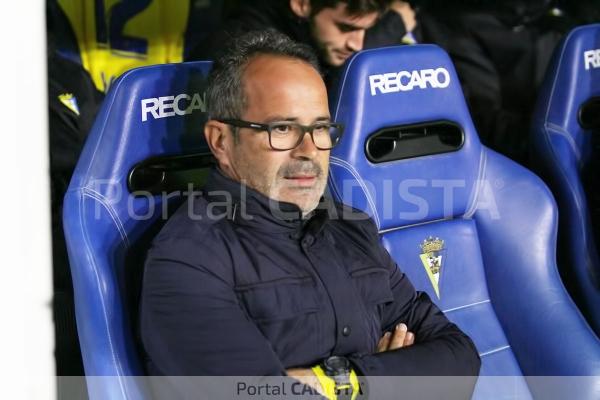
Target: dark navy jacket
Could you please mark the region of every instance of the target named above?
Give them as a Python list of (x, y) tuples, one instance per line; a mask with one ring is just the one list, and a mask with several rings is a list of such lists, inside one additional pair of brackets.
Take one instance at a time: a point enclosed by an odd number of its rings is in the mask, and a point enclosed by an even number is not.
[[(202, 196), (189, 198), (167, 223), (154, 241), (146, 260), (141, 301), (141, 337), (147, 357), (147, 370), (152, 375), (219, 375), (242, 376), (285, 375), (285, 368), (312, 366), (331, 355), (347, 355), (359, 372), (365, 375), (478, 375), (480, 361), (472, 341), (444, 316), (425, 293), (417, 292), (380, 243), (375, 225), (364, 213), (325, 199), (309, 219), (301, 219), (296, 205), (276, 202), (213, 171)], [(416, 344), (407, 348), (374, 354), (381, 335), (403, 321), (416, 336)]]

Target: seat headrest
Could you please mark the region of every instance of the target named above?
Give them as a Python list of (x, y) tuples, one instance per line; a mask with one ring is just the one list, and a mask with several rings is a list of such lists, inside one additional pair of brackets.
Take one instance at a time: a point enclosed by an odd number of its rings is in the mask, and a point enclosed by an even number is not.
[(535, 123), (550, 125), (571, 137), (570, 141), (576, 146), (581, 147), (585, 141), (580, 137), (582, 130), (591, 130), (600, 131), (600, 23), (575, 28), (566, 36), (556, 50), (548, 69), (538, 102), (537, 118), (543, 118)]
[[(448, 55), (439, 47), (432, 45), (416, 45), (384, 48), (364, 51), (357, 54), (347, 63), (336, 96), (332, 101), (333, 119), (344, 124), (346, 128), (341, 142), (332, 152), (330, 186), (335, 196), (348, 204), (364, 210), (373, 216), (381, 230), (464, 214), (472, 204), (473, 186), (478, 180), (481, 153), (481, 145), (469, 114), (454, 67)], [(388, 193), (382, 198), (377, 198), (375, 193)]]
[(139, 68), (126, 72), (112, 85), (89, 136), (71, 183), (71, 187), (85, 187), (96, 180), (111, 180), (114, 184), (125, 178), (133, 166), (150, 157), (158, 155), (185, 154), (208, 151), (204, 139), (202, 128), (206, 120), (205, 81), (212, 64), (211, 62), (194, 62), (188, 63), (159, 65)]

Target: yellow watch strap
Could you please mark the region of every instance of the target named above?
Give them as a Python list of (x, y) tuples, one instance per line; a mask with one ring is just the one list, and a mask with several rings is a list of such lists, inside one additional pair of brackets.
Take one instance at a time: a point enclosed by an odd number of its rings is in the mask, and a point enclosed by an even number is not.
[[(334, 379), (328, 376), (320, 365), (315, 366), (311, 369), (315, 374), (322, 388), (322, 392), (324, 396), (330, 400), (337, 400), (336, 391), (336, 386)], [(351, 386), (353, 390), (352, 395), (352, 400), (356, 399), (359, 393), (360, 389), (360, 385), (355, 371), (351, 369), (349, 377)]]

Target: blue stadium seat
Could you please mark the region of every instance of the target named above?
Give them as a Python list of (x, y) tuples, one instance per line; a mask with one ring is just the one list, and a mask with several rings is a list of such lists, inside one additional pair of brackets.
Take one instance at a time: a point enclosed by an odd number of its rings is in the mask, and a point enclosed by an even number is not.
[[(600, 399), (600, 360), (600, 342), (581, 315), (564, 288), (556, 267), (555, 246), (558, 214), (553, 197), (542, 181), (528, 170), (481, 144), (467, 109), (453, 65), (445, 52), (433, 45), (417, 45), (364, 51), (356, 55), (347, 63), (332, 105), (333, 120), (347, 125), (343, 140), (332, 152), (329, 187), (334, 197), (369, 213), (378, 225), (384, 245), (418, 289), (427, 292), (443, 311), (474, 340), (482, 359), (481, 376), (473, 398), (546, 398), (547, 388), (529, 382), (520, 376), (589, 376), (578, 384), (553, 387), (552, 398)], [(514, 377), (508, 382), (498, 377)]]
[[(64, 224), (73, 279), (77, 324), (90, 399), (141, 399), (147, 397), (147, 392), (140, 380), (128, 377), (144, 375), (142, 358), (135, 339), (137, 298), (144, 255), (152, 235), (160, 227), (167, 204), (178, 201), (175, 195), (165, 196), (129, 191), (167, 185), (164, 159), (160, 157), (131, 175), (133, 167), (159, 156), (203, 153), (208, 151), (204, 143), (202, 128), (206, 118), (204, 92), (205, 79), (211, 64), (205, 62), (146, 67), (127, 72), (111, 87), (85, 145), (64, 201)], [(185, 157), (176, 161), (181, 164), (186, 162)], [(104, 380), (92, 377), (111, 377)]]
[(592, 162), (597, 162), (600, 155), (599, 151), (593, 152), (592, 131), (597, 137), (600, 133), (600, 23), (577, 28), (570, 32), (556, 49), (540, 93), (533, 120), (532, 135), (533, 156), (536, 168), (552, 190), (557, 200), (559, 211), (559, 229), (558, 264), (566, 285), (579, 307), (596, 332), (600, 335), (600, 260), (598, 250), (598, 237), (595, 241), (583, 176)]

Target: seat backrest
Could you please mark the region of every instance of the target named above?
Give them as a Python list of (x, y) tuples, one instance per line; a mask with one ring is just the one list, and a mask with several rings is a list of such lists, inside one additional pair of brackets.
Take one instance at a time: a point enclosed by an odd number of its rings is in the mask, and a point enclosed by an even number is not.
[(560, 210), (559, 235), (559, 268), (567, 286), (578, 305), (596, 332), (600, 334), (600, 260), (598, 252), (598, 239), (594, 237), (588, 198), (591, 187), (585, 188), (583, 177), (592, 162), (596, 163), (600, 155), (598, 149), (594, 152), (593, 136), (600, 137), (600, 23), (576, 28), (566, 36), (556, 50), (547, 72), (539, 97), (532, 124), (533, 155), (536, 167), (555, 195)]
[[(145, 375), (134, 335), (136, 327), (137, 286), (145, 251), (153, 235), (167, 216), (170, 204), (177, 201), (180, 193), (152, 195), (169, 184), (168, 156), (207, 152), (202, 133), (206, 108), (204, 93), (205, 81), (211, 62), (197, 62), (146, 67), (127, 72), (116, 81), (105, 100), (82, 152), (64, 201), (64, 227), (73, 279), (77, 325), (86, 376), (115, 377), (99, 381), (88, 378), (88, 390), (91, 399), (139, 399), (145, 396), (144, 387), (136, 380), (127, 377)], [(179, 168), (182, 161), (176, 158)]]
[[(526, 398), (543, 393), (544, 388), (527, 383), (520, 375), (597, 375), (600, 371), (600, 344), (568, 296), (559, 278), (554, 258), (557, 211), (552, 196), (542, 181), (529, 171), (510, 160), (482, 146), (469, 115), (453, 65), (445, 52), (434, 45), (417, 45), (364, 51), (354, 56), (346, 65), (337, 95), (332, 100), (333, 119), (347, 125), (341, 144), (332, 151), (329, 186), (333, 196), (372, 215), (379, 228), (383, 244), (418, 289), (427, 292), (448, 317), (472, 337), (482, 359), (481, 376), (475, 390), (474, 398)], [(587, 384), (577, 388), (583, 399), (599, 395), (597, 385)], [(564, 327), (570, 337), (547, 335), (557, 327)], [(495, 380), (491, 376), (512, 376), (511, 384)], [(574, 392), (570, 389), (563, 392), (568, 398)]]

